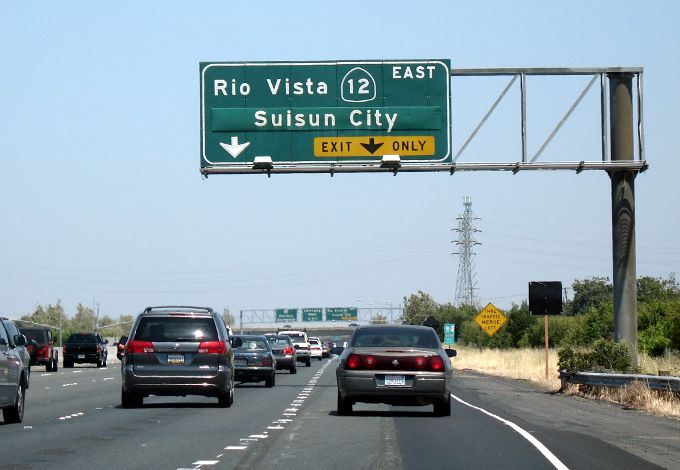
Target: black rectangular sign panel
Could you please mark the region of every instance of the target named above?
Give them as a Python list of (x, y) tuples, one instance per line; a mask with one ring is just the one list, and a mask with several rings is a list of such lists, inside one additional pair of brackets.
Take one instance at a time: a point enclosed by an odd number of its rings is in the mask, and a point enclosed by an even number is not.
[(529, 308), (531, 315), (558, 315), (562, 313), (562, 283), (559, 281), (545, 281), (541, 282), (535, 281), (529, 283)]

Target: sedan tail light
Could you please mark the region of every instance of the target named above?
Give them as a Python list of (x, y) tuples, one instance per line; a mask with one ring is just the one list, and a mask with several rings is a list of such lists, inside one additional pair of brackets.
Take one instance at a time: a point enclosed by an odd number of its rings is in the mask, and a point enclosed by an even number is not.
[(198, 348), (197, 353), (202, 354), (226, 354), (227, 350), (227, 345), (225, 341), (208, 341), (200, 343)]
[(371, 369), (388, 370), (411, 371), (418, 370), (436, 372), (440, 372), (445, 370), (445, 364), (441, 357), (437, 355), (429, 356), (408, 357), (392, 356), (379, 356), (364, 354), (350, 354), (345, 361), (345, 368), (353, 370)]
[(355, 354), (350, 354), (347, 359), (346, 362), (346, 367), (349, 369), (357, 369), (359, 368), (361, 363), (361, 359), (359, 355)]
[(155, 352), (152, 341), (129, 341), (126, 345), (126, 354), (152, 353)]
[(272, 358), (269, 356), (267, 356), (262, 359), (262, 365), (266, 367), (271, 367), (273, 364)]
[(440, 371), (444, 370), (444, 363), (440, 356), (432, 356), (430, 360), (430, 369), (433, 371)]
[(289, 346), (290, 347), (287, 347), (282, 350), (282, 354), (285, 355), (290, 355), (294, 354), (295, 350), (294, 348)]
[(375, 357), (371, 355), (365, 355), (363, 356), (362, 357), (362, 363), (365, 368), (367, 368), (371, 369), (375, 367), (377, 363), (377, 361)]

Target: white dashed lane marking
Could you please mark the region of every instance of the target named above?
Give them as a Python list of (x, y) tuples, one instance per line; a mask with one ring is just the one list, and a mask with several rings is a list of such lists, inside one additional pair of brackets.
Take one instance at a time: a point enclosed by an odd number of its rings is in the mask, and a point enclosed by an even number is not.
[[(267, 430), (278, 431), (284, 430), (287, 425), (293, 421), (297, 416), (298, 411), (309, 397), (326, 369), (332, 361), (328, 361), (320, 369), (310, 380), (294, 400), (282, 411), (282, 417), (273, 421), (271, 425), (267, 426)], [(253, 434), (246, 438), (239, 438), (240, 445), (231, 445), (224, 447), (224, 451), (246, 451), (250, 444), (258, 442), (271, 436), (268, 431), (258, 434)], [(206, 465), (216, 465), (223, 458), (224, 454), (220, 454), (216, 456), (216, 460), (201, 460), (192, 464), (194, 468)]]

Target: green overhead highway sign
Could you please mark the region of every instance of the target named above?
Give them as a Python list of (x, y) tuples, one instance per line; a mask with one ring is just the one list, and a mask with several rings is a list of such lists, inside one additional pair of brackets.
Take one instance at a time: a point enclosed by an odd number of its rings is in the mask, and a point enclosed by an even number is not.
[(358, 321), (358, 309), (355, 307), (336, 307), (334, 308), (326, 308), (326, 321)]
[(393, 159), (398, 156), (400, 165), (451, 162), (450, 60), (418, 60), (396, 61), (372, 61), (288, 62), (233, 62), (200, 64), (201, 171), (207, 174), (212, 172), (235, 173), (261, 170), (263, 161), (266, 167), (286, 167), (291, 171), (322, 167), (329, 168), (345, 165), (369, 167), (380, 166), (387, 154)]
[(323, 308), (302, 308), (302, 321), (306, 322), (309, 321), (319, 321), (317, 322), (323, 321)]
[(296, 322), (297, 320), (298, 309), (275, 309), (276, 322), (283, 322), (285, 323)]

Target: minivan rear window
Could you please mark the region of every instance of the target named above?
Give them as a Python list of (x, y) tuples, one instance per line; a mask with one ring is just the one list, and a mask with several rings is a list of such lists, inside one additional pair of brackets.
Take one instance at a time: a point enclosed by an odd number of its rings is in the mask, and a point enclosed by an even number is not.
[(135, 333), (135, 340), (141, 341), (164, 342), (188, 342), (215, 341), (219, 339), (214, 320), (210, 317), (202, 318), (173, 316), (175, 317), (146, 317), (141, 319)]

